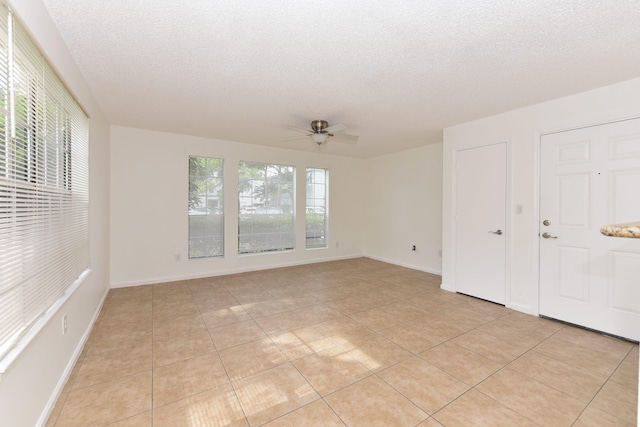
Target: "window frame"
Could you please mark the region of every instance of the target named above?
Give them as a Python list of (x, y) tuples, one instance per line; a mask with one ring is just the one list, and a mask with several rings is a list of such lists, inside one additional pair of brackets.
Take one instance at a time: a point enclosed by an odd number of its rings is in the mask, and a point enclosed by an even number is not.
[[(238, 164), (238, 254), (242, 256), (247, 255), (266, 253), (274, 253), (295, 250), (296, 188), (296, 166), (290, 165), (240, 160)], [(272, 190), (275, 183), (276, 191), (275, 196)], [(288, 176), (289, 180), (282, 180)]]
[[(305, 249), (309, 250), (314, 249), (324, 249), (328, 248), (328, 231), (329, 227), (328, 222), (329, 216), (329, 170), (324, 168), (307, 167), (305, 171), (306, 183), (305, 212)], [(315, 174), (323, 171), (323, 182), (318, 184), (315, 180)], [(322, 197), (318, 197), (316, 190), (318, 186), (323, 186)], [(320, 220), (324, 224), (322, 228), (315, 226)], [(309, 243), (315, 240), (316, 241), (320, 240), (322, 242), (318, 244)], [(314, 201), (310, 206), (310, 200)], [(320, 200), (320, 204), (315, 202)], [(313, 174), (310, 178), (310, 173)]]
[[(188, 227), (188, 260), (224, 257), (225, 232), (224, 201), (224, 159), (215, 157), (189, 155), (189, 168)], [(205, 161), (202, 171), (198, 174), (201, 182), (197, 183), (191, 180), (194, 175), (192, 171), (200, 161)], [(213, 249), (209, 252), (201, 249), (203, 253), (198, 256), (193, 244), (199, 240), (199, 246), (209, 246)], [(214, 230), (218, 233), (193, 236), (192, 231), (197, 227), (206, 231)], [(219, 167), (207, 169), (211, 163), (219, 163)], [(203, 180), (206, 187), (204, 192), (200, 191)], [(200, 207), (200, 200), (204, 196), (204, 206)], [(217, 201), (216, 206), (210, 205), (210, 200)], [(215, 187), (212, 191), (208, 191), (211, 187)]]

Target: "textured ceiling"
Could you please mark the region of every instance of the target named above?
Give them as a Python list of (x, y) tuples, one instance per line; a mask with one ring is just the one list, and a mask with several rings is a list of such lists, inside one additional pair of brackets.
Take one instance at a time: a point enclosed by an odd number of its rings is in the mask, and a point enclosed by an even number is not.
[(43, 0), (101, 107), (112, 124), (305, 150), (315, 150), (309, 140), (283, 141), (298, 134), (287, 129), (288, 123), (305, 128), (313, 118), (345, 123), (349, 133), (361, 135), (355, 146), (330, 140), (323, 152), (361, 157), (369, 157), (441, 141), (444, 127), (640, 76), (640, 6), (637, 0), (423, 0), (405, 1), (361, 0), (270, 0)]

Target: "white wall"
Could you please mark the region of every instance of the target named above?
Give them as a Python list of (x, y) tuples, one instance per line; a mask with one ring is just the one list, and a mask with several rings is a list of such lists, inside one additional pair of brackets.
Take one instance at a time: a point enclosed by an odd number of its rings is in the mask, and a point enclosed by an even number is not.
[[(640, 116), (640, 78), (594, 90), (444, 129), (443, 160), (443, 288), (455, 291), (455, 260), (453, 256), (454, 234), (452, 199), (454, 169), (452, 163), (455, 150), (459, 147), (474, 143), (506, 141), (510, 143), (510, 188), (508, 212), (510, 227), (507, 231), (510, 249), (507, 256), (509, 297), (506, 305), (518, 310), (537, 315), (539, 310), (538, 293), (538, 190), (539, 142), (541, 134), (633, 117)], [(515, 205), (523, 205), (523, 215), (515, 215)]]
[[(118, 287), (224, 274), (305, 263), (361, 256), (363, 224), (360, 206), (364, 205), (363, 183), (366, 160), (217, 140), (114, 126), (111, 130), (111, 281), (113, 287)], [(237, 251), (237, 181), (237, 164), (241, 160), (275, 163), (295, 166), (297, 175), (297, 212), (304, 212), (305, 194), (305, 167), (325, 168), (329, 170), (329, 247), (325, 249), (305, 250), (304, 216), (299, 214), (296, 223), (296, 250), (286, 252), (238, 256)], [(188, 260), (187, 247), (188, 220), (187, 213), (188, 159), (190, 155), (224, 158), (225, 197), (225, 257), (203, 260)], [(175, 262), (175, 254), (181, 254), (181, 262)]]
[[(109, 285), (108, 266), (109, 233), (108, 229), (109, 193), (109, 129), (88, 87), (71, 58), (59, 34), (53, 25), (47, 12), (40, 0), (11, 0), (14, 11), (28, 28), (60, 75), (91, 117), (90, 131), (90, 228), (91, 272), (78, 289), (70, 295), (37, 336), (11, 366), (0, 381), (0, 424), (8, 426), (33, 426), (44, 422), (73, 365)], [(64, 337), (61, 332), (61, 317), (64, 312), (68, 315), (68, 329)]]
[[(442, 237), (442, 143), (439, 143), (401, 152), (369, 159), (367, 163), (366, 199), (366, 231), (364, 239), (364, 256), (436, 274), (441, 274), (441, 259), (439, 255)], [(412, 251), (412, 245), (416, 245), (416, 251)]]

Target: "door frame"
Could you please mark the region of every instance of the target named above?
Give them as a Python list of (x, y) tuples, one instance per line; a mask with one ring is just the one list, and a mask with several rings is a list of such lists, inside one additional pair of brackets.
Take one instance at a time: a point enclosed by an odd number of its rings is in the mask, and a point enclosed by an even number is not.
[(540, 186), (542, 161), (541, 156), (541, 151), (542, 137), (547, 135), (609, 124), (636, 119), (640, 119), (640, 114), (635, 114), (622, 117), (618, 116), (614, 117), (594, 118), (590, 121), (586, 122), (582, 121), (569, 125), (559, 126), (535, 132), (535, 140), (537, 143), (533, 145), (534, 153), (534, 197), (532, 239), (534, 243), (532, 257), (532, 270), (534, 283), (537, 283), (537, 299), (535, 302), (535, 315), (540, 316), (540, 270), (541, 266), (540, 261), (540, 223), (541, 219), (540, 210), (541, 184)]
[[(505, 303), (505, 307), (511, 308), (511, 275), (512, 229), (512, 179), (513, 175), (512, 170), (512, 141), (508, 138), (502, 138), (482, 141), (470, 141), (460, 144), (456, 144), (453, 149), (451, 158), (452, 166), (451, 182), (452, 194), (450, 200), (450, 212), (457, 212), (456, 198), (458, 186), (456, 168), (457, 170), (458, 153), (464, 150), (500, 144), (504, 143), (506, 150), (505, 169), (506, 167), (505, 192)], [(449, 246), (452, 254), (456, 254), (457, 250), (456, 243), (458, 234), (457, 223), (454, 219), (452, 226), (452, 231)], [(452, 283), (449, 285), (442, 284), (441, 288), (457, 293), (456, 276), (455, 268), (451, 271)], [(454, 258), (453, 263), (457, 262)]]

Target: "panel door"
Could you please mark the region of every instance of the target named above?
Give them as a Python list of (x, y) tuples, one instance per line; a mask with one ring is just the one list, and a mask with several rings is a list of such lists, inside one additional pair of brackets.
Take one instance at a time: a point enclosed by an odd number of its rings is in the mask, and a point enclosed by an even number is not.
[(598, 232), (603, 225), (639, 221), (640, 217), (640, 119), (635, 119), (547, 135), (541, 137), (540, 236), (540, 314), (626, 338), (640, 340), (640, 239), (628, 239), (607, 237)]

